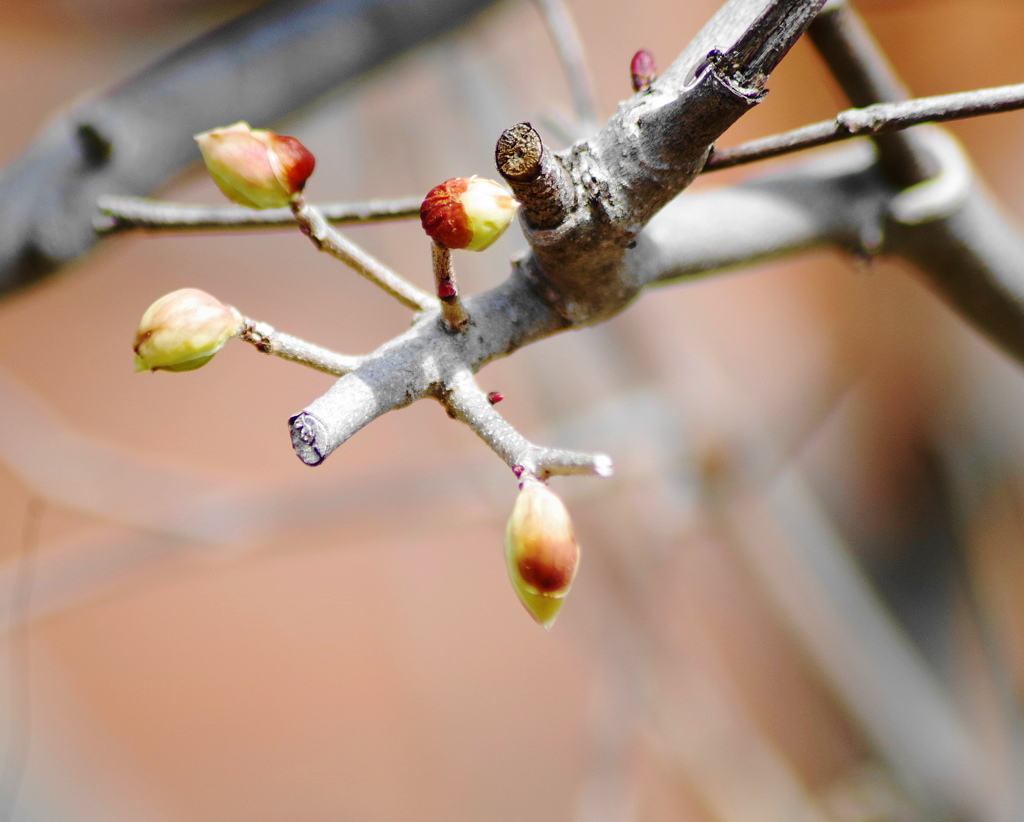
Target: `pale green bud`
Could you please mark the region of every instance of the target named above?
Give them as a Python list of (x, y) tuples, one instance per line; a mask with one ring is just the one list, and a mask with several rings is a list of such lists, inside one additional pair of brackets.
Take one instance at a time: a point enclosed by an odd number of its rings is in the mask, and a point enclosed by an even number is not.
[(514, 590), (533, 618), (547, 629), (551, 627), (571, 587), (579, 563), (579, 550), (568, 513), (560, 498), (540, 481), (531, 479), (524, 482), (506, 527), (505, 548), (507, 568)]
[(151, 305), (144, 314), (137, 331), (134, 344), (136, 371), (153, 371), (162, 370), (178, 372), (194, 370), (207, 363), (228, 339), (239, 334), (243, 327), (243, 318), (235, 308), (224, 304), (206, 292), (192, 288), (184, 288), (163, 296)]
[(268, 130), (251, 129), (248, 123), (240, 122), (228, 127), (215, 129), (195, 135), (195, 139), (211, 176), (219, 188), (234, 203), (256, 209), (287, 207), (302, 190), (315, 165), (315, 158), (296, 138), (279, 135)]

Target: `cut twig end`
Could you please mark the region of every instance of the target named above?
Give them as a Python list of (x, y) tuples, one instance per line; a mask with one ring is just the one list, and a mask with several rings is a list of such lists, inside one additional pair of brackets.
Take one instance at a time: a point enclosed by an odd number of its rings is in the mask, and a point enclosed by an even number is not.
[(301, 460), (307, 465), (316, 466), (323, 462), (329, 452), (325, 452), (319, 444), (324, 441), (326, 432), (321, 420), (306, 412), (301, 413), (289, 419), (289, 423), (293, 448)]
[(509, 183), (534, 181), (541, 172), (541, 158), (544, 148), (542, 140), (530, 123), (523, 122), (506, 129), (499, 138), (495, 152), (496, 168)]
[(495, 153), (496, 168), (508, 183), (522, 206), (522, 212), (528, 227), (543, 230), (552, 229), (560, 226), (575, 204), (575, 189), (567, 171), (559, 159), (549, 151), (532, 125), (524, 122), (506, 129), (499, 138)]

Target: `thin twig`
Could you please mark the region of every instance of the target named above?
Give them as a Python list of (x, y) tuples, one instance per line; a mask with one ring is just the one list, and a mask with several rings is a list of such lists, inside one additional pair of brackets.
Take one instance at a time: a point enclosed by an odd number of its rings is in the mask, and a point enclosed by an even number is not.
[(590, 74), (587, 68), (581, 41), (571, 16), (562, 0), (535, 0), (553, 41), (564, 71), (578, 122), (578, 129), (585, 135), (596, 129), (597, 117), (596, 96)]
[(1024, 83), (952, 94), (921, 98), (897, 103), (884, 103), (840, 112), (835, 118), (714, 152), (702, 170), (706, 172), (762, 160), (855, 137), (890, 133), (925, 123), (948, 121), (1024, 108)]
[(470, 370), (460, 372), (446, 384), (439, 398), (451, 415), (464, 422), (519, 476), (531, 476), (544, 479), (552, 475), (590, 475), (606, 478), (612, 474), (612, 461), (606, 454), (591, 454), (539, 446), (527, 440), (496, 410), (484, 392), (479, 388)]
[[(882, 103), (905, 102), (911, 96), (883, 51), (859, 16), (849, 4), (844, 1), (827, 3), (808, 28), (808, 36), (853, 107), (864, 107)], [(898, 187), (905, 188), (930, 178), (935, 170), (929, 166), (929, 155), (918, 145), (914, 135), (897, 132), (872, 138), (877, 150), (879, 164), (888, 179)]]
[[(136, 229), (152, 231), (187, 231), (291, 228), (298, 224), (290, 208), (257, 210), (234, 206), (213, 206), (172, 203), (145, 198), (111, 195), (100, 198), (97, 204), (100, 214), (94, 222), (95, 231), (102, 235), (124, 232)], [(323, 204), (316, 206), (330, 224), (358, 224), (418, 218), (421, 198), (401, 198), (392, 200), (378, 199), (356, 203)]]
[(317, 207), (298, 201), (293, 207), (293, 213), (299, 225), (317, 247), (345, 263), (406, 306), (417, 311), (425, 311), (432, 307), (434, 302), (431, 296), (410, 283), (386, 266), (368, 254), (331, 227)]
[(342, 376), (357, 368), (362, 361), (360, 357), (341, 355), (291, 335), (277, 331), (269, 324), (245, 318), (243, 331), (239, 335), (240, 339), (251, 344), (259, 351), (286, 359), (335, 376)]
[(442, 321), (450, 331), (463, 331), (468, 327), (470, 319), (462, 303), (459, 295), (453, 266), (451, 260), (451, 250), (435, 241), (432, 245), (432, 263), (438, 300), (440, 301)]

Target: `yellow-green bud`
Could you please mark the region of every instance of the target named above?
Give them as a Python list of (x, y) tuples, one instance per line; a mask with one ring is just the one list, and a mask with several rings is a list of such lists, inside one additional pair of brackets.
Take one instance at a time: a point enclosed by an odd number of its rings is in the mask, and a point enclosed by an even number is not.
[(453, 178), (435, 187), (428, 193), (421, 206), (421, 222), (425, 231), (436, 243), (447, 248), (481, 251), (493, 244), (508, 227), (520, 204), (497, 182), (475, 176), (468, 178)]
[(194, 370), (207, 363), (228, 339), (242, 332), (243, 318), (235, 308), (224, 304), (206, 292), (192, 288), (184, 288), (163, 296), (148, 308), (141, 319), (134, 344), (136, 371), (152, 371), (163, 370), (177, 372)]
[(507, 568), (514, 590), (533, 618), (547, 629), (551, 627), (571, 587), (579, 561), (579, 550), (568, 513), (560, 498), (540, 481), (530, 479), (524, 483), (515, 504), (506, 529), (505, 548)]
[(240, 122), (228, 127), (215, 129), (195, 135), (195, 139), (211, 176), (219, 188), (234, 203), (256, 209), (287, 207), (301, 191), (315, 167), (315, 158), (296, 138), (277, 134), (268, 130), (251, 129), (248, 123)]

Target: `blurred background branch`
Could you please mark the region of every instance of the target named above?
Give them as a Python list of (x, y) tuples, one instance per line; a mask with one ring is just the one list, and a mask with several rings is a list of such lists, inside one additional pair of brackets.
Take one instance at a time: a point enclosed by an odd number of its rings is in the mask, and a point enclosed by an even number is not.
[(148, 194), (197, 157), (192, 134), (243, 119), (266, 126), (440, 34), (458, 28), (494, 0), (385, 0), (369, 3), (358, 0), (279, 0), (269, 3), (196, 39), (125, 81), (81, 103), (49, 125), (22, 156), (2, 170), (0, 184), (0, 293), (8, 292), (83, 254), (95, 241), (93, 225), (97, 200), (103, 195)]

